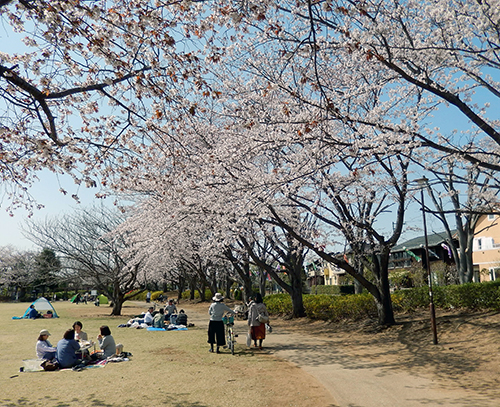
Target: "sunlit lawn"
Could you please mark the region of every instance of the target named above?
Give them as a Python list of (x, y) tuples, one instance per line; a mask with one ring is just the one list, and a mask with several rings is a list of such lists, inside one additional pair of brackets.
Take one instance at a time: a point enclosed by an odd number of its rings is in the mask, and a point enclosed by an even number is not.
[[(218, 355), (208, 353), (208, 346), (206, 342), (206, 325), (201, 323), (187, 331), (151, 332), (142, 329), (118, 328), (119, 324), (124, 323), (132, 316), (146, 310), (146, 303), (126, 303), (121, 317), (109, 317), (110, 308), (106, 306), (96, 307), (92, 303), (76, 305), (66, 301), (58, 301), (53, 304), (60, 318), (29, 320), (12, 320), (11, 316), (21, 316), (30, 303), (0, 303), (0, 406), (7, 406), (161, 406), (238, 406), (273, 405), (280, 400), (292, 398), (293, 390), (276, 382), (284, 374), (301, 374), (289, 369), (287, 364), (268, 355), (255, 354), (241, 345), (237, 345), (237, 355), (224, 354)], [(124, 350), (133, 354), (130, 362), (110, 363), (103, 368), (86, 369), (80, 372), (69, 370), (54, 372), (19, 372), (24, 359), (34, 359), (36, 340), (41, 329), (48, 329), (52, 335), (49, 339), (54, 346), (75, 320), (80, 320), (89, 336), (95, 340), (100, 326), (104, 324), (110, 327), (116, 342), (124, 344)], [(297, 405), (303, 406), (308, 404), (297, 400)]]

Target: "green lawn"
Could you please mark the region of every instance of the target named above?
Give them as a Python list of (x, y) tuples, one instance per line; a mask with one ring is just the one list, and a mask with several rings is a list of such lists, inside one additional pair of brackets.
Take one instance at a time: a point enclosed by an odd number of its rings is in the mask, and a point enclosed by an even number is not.
[[(29, 303), (0, 303), (0, 359), (2, 367), (0, 371), (0, 406), (111, 406), (132, 407), (153, 405), (207, 407), (237, 406), (242, 407), (274, 405), (284, 399), (288, 399), (294, 390), (282, 385), (283, 374), (300, 375), (300, 369), (290, 369), (288, 364), (269, 355), (254, 353), (238, 343), (236, 356), (226, 354), (217, 355), (208, 353), (208, 346), (206, 342), (206, 324), (201, 323), (187, 331), (151, 332), (144, 330), (116, 327), (147, 308), (145, 303), (126, 303), (121, 317), (109, 317), (110, 307), (76, 304), (58, 301), (53, 304), (60, 317), (56, 319), (12, 320), (11, 316), (22, 316)], [(34, 359), (36, 340), (41, 329), (48, 329), (53, 335), (49, 338), (54, 346), (75, 320), (80, 320), (89, 336), (95, 340), (100, 326), (106, 324), (110, 327), (116, 342), (124, 344), (124, 350), (133, 354), (130, 362), (110, 363), (105, 367), (88, 369), (78, 372), (69, 370), (56, 372), (18, 372), (25, 359)], [(297, 406), (313, 405), (297, 399)]]

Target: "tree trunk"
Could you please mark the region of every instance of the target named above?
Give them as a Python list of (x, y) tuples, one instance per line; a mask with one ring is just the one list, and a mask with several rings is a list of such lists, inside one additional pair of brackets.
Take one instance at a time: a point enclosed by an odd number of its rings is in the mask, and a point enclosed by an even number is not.
[(374, 297), (376, 305), (378, 316), (378, 323), (381, 325), (394, 325), (395, 321), (394, 314), (392, 306), (392, 302), (389, 285), (387, 279), (381, 281), (381, 284), (378, 284), (377, 289), (377, 293)]
[[(354, 262), (354, 267), (358, 275), (363, 276), (364, 274), (364, 266), (362, 262), (360, 261), (358, 257), (355, 257)], [(359, 281), (355, 279), (354, 282), (354, 290), (355, 294), (361, 294), (363, 291), (363, 286)]]
[(395, 325), (395, 320), (392, 305), (392, 300), (390, 291), (390, 287), (388, 275), (388, 267), (390, 252), (390, 247), (385, 247), (382, 251), (379, 256), (373, 256), (373, 263), (378, 271), (376, 273), (377, 277), (376, 282), (377, 294), (374, 296), (378, 314), (378, 321), (380, 325)]
[(225, 280), (226, 286), (226, 298), (231, 298), (231, 288), (233, 281), (228, 277), (230, 276), (226, 276), (226, 282)]
[(263, 298), (266, 294), (266, 290), (265, 290), (267, 274), (266, 270), (259, 268), (259, 291)]
[[(206, 301), (205, 297), (206, 285), (205, 281), (201, 280), (198, 285), (198, 293), (199, 291), (200, 301), (202, 302)], [(215, 294), (214, 292), (213, 294)]]
[(305, 309), (303, 303), (303, 294), (302, 273), (302, 269), (300, 265), (295, 265), (294, 269), (290, 273), (291, 286), (291, 290), (290, 294), (292, 302), (292, 315), (294, 318), (298, 317), (302, 317), (306, 316)]
[(190, 294), (190, 300), (194, 300), (195, 298), (196, 281), (196, 277), (192, 277), (189, 282)]
[(112, 310), (111, 315), (117, 316), (121, 315), (121, 311), (124, 301), (124, 294), (118, 289), (120, 288), (115, 288), (113, 293), (112, 304)]
[(184, 277), (180, 277), (178, 283), (178, 292), (177, 301), (179, 302), (182, 298), (182, 293), (184, 292), (186, 284), (186, 280)]

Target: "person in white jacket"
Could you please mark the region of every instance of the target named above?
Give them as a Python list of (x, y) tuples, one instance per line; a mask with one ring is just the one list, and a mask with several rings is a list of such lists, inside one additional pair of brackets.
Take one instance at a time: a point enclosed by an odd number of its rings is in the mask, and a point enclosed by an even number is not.
[(35, 348), (38, 359), (45, 359), (50, 360), (55, 357), (56, 349), (49, 341), (48, 338), (50, 335), (49, 331), (45, 329), (41, 329)]
[(223, 318), (224, 314), (228, 313), (235, 314), (235, 312), (230, 308), (222, 302), (224, 298), (221, 293), (216, 293), (214, 297), (212, 298), (213, 302), (210, 306), (208, 311), (210, 318), (208, 329), (208, 342), (210, 346), (209, 352), (214, 352), (214, 345), (216, 345), (216, 353), (220, 353), (219, 347), (226, 345)]

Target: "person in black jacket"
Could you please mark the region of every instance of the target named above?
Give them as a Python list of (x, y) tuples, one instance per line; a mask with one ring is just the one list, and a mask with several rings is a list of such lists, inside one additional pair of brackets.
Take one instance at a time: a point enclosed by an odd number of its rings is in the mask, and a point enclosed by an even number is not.
[(177, 317), (176, 324), (179, 325), (183, 325), (187, 326), (187, 316), (184, 311), (185, 310), (181, 309)]

